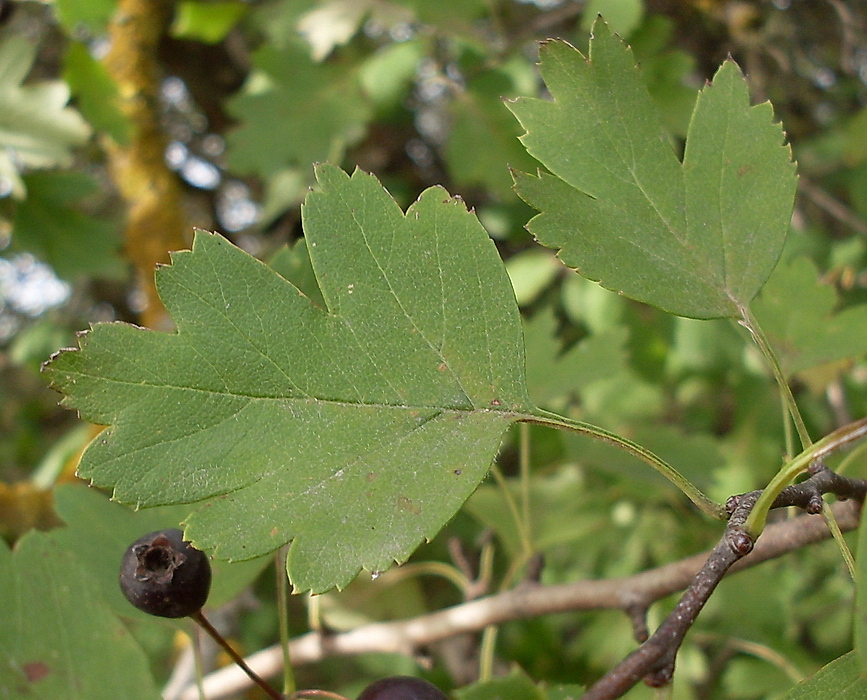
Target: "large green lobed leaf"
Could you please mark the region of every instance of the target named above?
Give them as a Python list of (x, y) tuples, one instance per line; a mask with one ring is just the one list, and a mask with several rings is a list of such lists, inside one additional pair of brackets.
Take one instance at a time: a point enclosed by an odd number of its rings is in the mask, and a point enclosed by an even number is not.
[(562, 262), (606, 287), (679, 315), (699, 318), (736, 317), (761, 288), (777, 261), (787, 233), (796, 185), (795, 167), (769, 103), (750, 107), (747, 84), (733, 60), (726, 61), (698, 97), (689, 128), (683, 162), (677, 158), (628, 47), (599, 20), (595, 25), (588, 59), (563, 41), (551, 41), (542, 46), (540, 71), (555, 101), (522, 98), (509, 106), (527, 131), (522, 140), (527, 148), (551, 173), (515, 174), (518, 194), (541, 212), (527, 226), (543, 245), (558, 249)]
[(302, 214), (311, 261), (328, 311), (320, 309), (278, 274), (216, 235), (198, 233), (192, 251), (175, 254), (172, 265), (157, 272), (160, 295), (178, 327), (175, 334), (157, 333), (123, 324), (99, 325), (81, 339), (81, 350), (61, 353), (47, 367), (55, 386), (67, 394), (66, 403), (92, 422), (111, 425), (87, 448), (79, 472), (99, 485), (112, 487), (117, 500), (141, 506), (207, 501), (186, 520), (188, 538), (223, 559), (249, 559), (292, 541), (287, 567), (295, 589), (319, 591), (346, 584), (363, 567), (375, 572), (406, 558), (423, 539), (432, 537), (473, 491), (494, 458), (503, 432), (519, 412), (533, 409), (525, 390), (520, 319), (508, 278), (491, 240), (463, 203), (432, 187), (404, 214), (373, 177), (357, 171), (350, 177), (335, 167), (323, 166), (317, 170), (320, 190), (309, 195)]

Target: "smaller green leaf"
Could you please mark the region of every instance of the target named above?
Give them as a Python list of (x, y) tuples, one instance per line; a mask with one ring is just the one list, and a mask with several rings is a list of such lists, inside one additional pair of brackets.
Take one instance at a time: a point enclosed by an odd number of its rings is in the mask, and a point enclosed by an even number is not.
[(309, 178), (307, 171), (308, 163), (303, 166), (290, 167), (269, 175), (265, 184), (265, 189), (259, 223), (262, 228), (267, 228), (286, 212), (300, 205), (309, 188)]
[(856, 113), (846, 125), (844, 132), (845, 137), (843, 158), (848, 165), (855, 166), (867, 160), (867, 108), (863, 108)]
[[(719, 444), (708, 434), (687, 434), (673, 427), (656, 425), (652, 427), (636, 425), (631, 432), (631, 438), (657, 454), (670, 463), (677, 466), (684, 476), (700, 487), (707, 487), (711, 482), (715, 470), (722, 468), (726, 463)], [(581, 436), (566, 435), (564, 439), (572, 458), (601, 471), (624, 476), (626, 481), (643, 490), (647, 484), (661, 485), (665, 483), (657, 473), (648, 470), (633, 457), (604, 443), (588, 440)]]
[(70, 96), (69, 87), (63, 81), (38, 81), (22, 85), (34, 61), (36, 48), (20, 35), (9, 35), (0, 42), (0, 180), (5, 177), (14, 197), (23, 198), (26, 189), (18, 174), (18, 165), (39, 168), (70, 164), (72, 157), (71, 148), (85, 143), (90, 133), (90, 128), (78, 112), (66, 106)]
[[(791, 689), (793, 682), (798, 682), (801, 677), (793, 678), (787, 675), (783, 669), (767, 660), (744, 654), (736, 656), (727, 663), (721, 679), (721, 684), (725, 690), (725, 697), (736, 698), (777, 698), (783, 693)], [(780, 619), (786, 619), (783, 612)], [(774, 582), (769, 582), (769, 586), (774, 586)], [(757, 601), (758, 605), (762, 605), (762, 601)], [(780, 653), (775, 647), (774, 651)]]
[(148, 659), (122, 623), (110, 610), (96, 581), (78, 562), (73, 554), (52, 541), (48, 533), (33, 531), (19, 540), (13, 552), (0, 540), (0, 620), (0, 693), (5, 697), (63, 700), (158, 700), (161, 696), (150, 673)]
[(690, 124), (683, 162), (679, 163), (630, 50), (599, 21), (595, 23), (588, 59), (566, 43), (551, 41), (542, 46), (540, 70), (554, 100), (521, 99), (509, 105), (527, 132), (521, 139), (530, 153), (554, 174), (514, 174), (519, 196), (542, 212), (527, 225), (542, 244), (556, 249), (565, 264), (606, 287), (678, 315), (699, 318), (738, 317), (763, 284), (778, 260), (788, 229), (796, 182), (791, 153), (768, 104), (750, 106), (747, 84), (733, 60), (726, 61), (698, 97)]
[(691, 54), (676, 48), (672, 48), (675, 23), (670, 17), (657, 14), (645, 18), (641, 25), (629, 38), (649, 92), (665, 125), (675, 136), (686, 137), (699, 88), (694, 85), (696, 74), (696, 60)]
[(221, 42), (248, 10), (249, 5), (241, 0), (220, 0), (205, 2), (194, 0), (184, 0), (178, 4), (170, 31), (171, 35), (178, 38), (196, 40), (206, 43), (213, 44)]
[(692, 373), (711, 373), (724, 372), (731, 368), (742, 365), (744, 353), (744, 339), (730, 322), (724, 320), (702, 321), (685, 318), (676, 318), (673, 327), (671, 345), (666, 358), (666, 370), (673, 375)]
[(852, 651), (836, 659), (825, 666), (814, 675), (801, 683), (785, 696), (784, 700), (863, 700), (867, 695), (867, 679), (861, 673), (856, 653)]
[(375, 579), (370, 575), (359, 575), (344, 591), (325, 593), (319, 597), (321, 620), (332, 631), (347, 631), (371, 622), (404, 619), (430, 612), (430, 608), (420, 576), (402, 576), (403, 572), (394, 571), (395, 577), (389, 581), (388, 575)]
[(835, 313), (838, 302), (833, 286), (821, 282), (816, 266), (808, 258), (800, 257), (777, 267), (760, 294), (750, 307), (771, 343), (787, 376), (823, 364), (845, 359), (863, 357), (867, 352), (867, 303), (854, 306)]

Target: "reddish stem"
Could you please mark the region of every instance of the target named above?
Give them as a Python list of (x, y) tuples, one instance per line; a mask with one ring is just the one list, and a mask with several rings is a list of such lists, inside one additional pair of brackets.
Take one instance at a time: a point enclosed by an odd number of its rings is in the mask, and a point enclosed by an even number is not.
[(253, 682), (261, 688), (268, 696), (274, 700), (285, 700), (284, 695), (278, 692), (250, 668), (244, 660), (215, 628), (211, 624), (204, 616), (200, 610), (189, 616), (199, 624), (247, 675)]

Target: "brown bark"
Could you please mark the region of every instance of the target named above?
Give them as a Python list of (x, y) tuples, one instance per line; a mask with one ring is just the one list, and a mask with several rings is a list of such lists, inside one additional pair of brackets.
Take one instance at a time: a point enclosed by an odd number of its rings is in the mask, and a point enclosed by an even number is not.
[(125, 253), (134, 267), (137, 279), (145, 295), (147, 304), (140, 317), (141, 325), (157, 329), (167, 329), (170, 321), (156, 291), (153, 273), (157, 264), (169, 262), (169, 251), (187, 247), (190, 229), (182, 206), (181, 187), (176, 175), (167, 166), (164, 159), (166, 138), (160, 126), (159, 109), (160, 69), (157, 59), (159, 43), (171, 20), (174, 3), (170, 0), (121, 0), (109, 29), (111, 48), (104, 60), (107, 69), (117, 84), (122, 108), (132, 124), (132, 135), (129, 144), (109, 143), (107, 147), (113, 179), (129, 208), (125, 234)]

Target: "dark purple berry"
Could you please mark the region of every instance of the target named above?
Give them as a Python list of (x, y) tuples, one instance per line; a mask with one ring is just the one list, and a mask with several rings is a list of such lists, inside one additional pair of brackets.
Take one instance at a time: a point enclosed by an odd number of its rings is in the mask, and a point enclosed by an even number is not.
[(357, 700), (448, 700), (447, 696), (435, 686), (420, 678), (409, 676), (394, 676), (377, 680), (366, 687)]
[(122, 560), (119, 579), (121, 590), (129, 601), (137, 608), (152, 615), (171, 618), (178, 618), (188, 616), (200, 610), (208, 598), (211, 580), (211, 568), (206, 555), (183, 540), (183, 532), (178, 529), (167, 529), (147, 534), (133, 542), (126, 551)]

